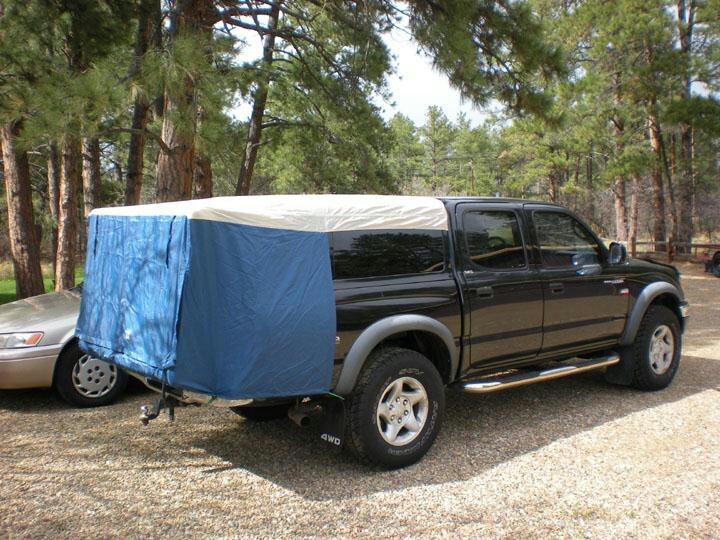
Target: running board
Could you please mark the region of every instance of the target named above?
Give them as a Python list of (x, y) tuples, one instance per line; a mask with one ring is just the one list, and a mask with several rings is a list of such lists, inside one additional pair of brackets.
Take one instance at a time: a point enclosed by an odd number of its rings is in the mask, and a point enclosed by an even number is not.
[(484, 380), (464, 383), (460, 386), (465, 392), (478, 394), (494, 392), (521, 386), (568, 376), (617, 364), (620, 360), (620, 356), (616, 352), (605, 355), (588, 359), (578, 359), (574, 363), (537, 371), (526, 371)]

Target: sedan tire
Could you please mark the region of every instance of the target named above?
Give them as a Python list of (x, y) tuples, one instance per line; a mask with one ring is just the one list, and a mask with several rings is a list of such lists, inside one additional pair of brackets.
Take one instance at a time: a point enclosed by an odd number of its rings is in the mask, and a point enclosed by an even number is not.
[(54, 377), (54, 386), (65, 401), (77, 407), (96, 407), (111, 404), (124, 392), (128, 380), (128, 376), (125, 371), (101, 360), (91, 357), (80, 350), (76, 341), (68, 345), (59, 356)]

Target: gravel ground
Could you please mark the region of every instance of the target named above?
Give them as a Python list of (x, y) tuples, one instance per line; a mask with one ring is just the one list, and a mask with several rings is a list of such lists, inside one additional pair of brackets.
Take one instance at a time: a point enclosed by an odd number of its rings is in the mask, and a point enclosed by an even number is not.
[(449, 392), (446, 418), (440, 438), (423, 462), (401, 471), (379, 472), (364, 468), (342, 453), (329, 450), (310, 433), (284, 421), (253, 425), (225, 410), (179, 409), (175, 425), (159, 420), (144, 428), (137, 421), (138, 408), (152, 396), (136, 387), (117, 405), (97, 410), (72, 410), (47, 391), (0, 392), (0, 537), (230, 536), (235, 537), (340, 536), (429, 536), (718, 538), (720, 527), (720, 281), (689, 265), (683, 267), (685, 288), (692, 305), (692, 321), (686, 336), (682, 365), (673, 385), (663, 392), (647, 393), (606, 385), (598, 374), (567, 378), (484, 397)]

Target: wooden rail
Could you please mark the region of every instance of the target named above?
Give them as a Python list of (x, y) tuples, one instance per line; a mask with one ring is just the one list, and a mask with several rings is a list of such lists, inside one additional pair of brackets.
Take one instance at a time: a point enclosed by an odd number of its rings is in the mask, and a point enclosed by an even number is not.
[(720, 244), (706, 243), (676, 243), (665, 241), (636, 241), (636, 246), (646, 245), (655, 246), (662, 246), (666, 248), (661, 251), (653, 250), (646, 253), (653, 253), (666, 254), (668, 261), (672, 262), (677, 252), (677, 248), (680, 246), (684, 246), (689, 247), (689, 251), (692, 257), (697, 257), (698, 250), (704, 249), (712, 251), (720, 251)]

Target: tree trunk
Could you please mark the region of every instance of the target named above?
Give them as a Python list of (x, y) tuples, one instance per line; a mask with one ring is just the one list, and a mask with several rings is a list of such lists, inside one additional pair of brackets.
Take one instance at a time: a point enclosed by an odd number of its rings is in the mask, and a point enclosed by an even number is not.
[(637, 250), (637, 239), (638, 217), (638, 199), (639, 179), (637, 175), (633, 175), (631, 186), (630, 207), (630, 211), (628, 235), (628, 242), (630, 249), (631, 256), (636, 256)]
[(243, 159), (236, 187), (236, 195), (249, 195), (253, 174), (261, 139), (263, 118), (268, 95), (269, 77), (269, 72), (273, 61), (273, 57), (275, 37), (274, 32), (278, 25), (281, 0), (275, 0), (272, 5), (267, 25), (269, 32), (265, 34), (263, 42), (262, 69), (253, 98), (253, 107), (248, 128), (248, 135)]
[(144, 167), (144, 150), (146, 142), (146, 136), (144, 131), (147, 125), (147, 118), (149, 110), (149, 106), (143, 96), (136, 96), (134, 104), (132, 122), (132, 126), (133, 132), (131, 132), (128, 152), (127, 171), (124, 199), (124, 203), (126, 206), (140, 204), (140, 200)]
[(100, 196), (101, 178), (100, 149), (99, 140), (96, 138), (83, 138), (82, 167), (83, 191), (84, 210), (83, 214), (86, 220), (92, 210), (101, 206)]
[(592, 224), (596, 224), (597, 220), (595, 218), (594, 189), (594, 170), (593, 151), (593, 147), (591, 143), (587, 157), (587, 176), (588, 210), (588, 219)]
[(55, 273), (55, 291), (74, 287), (74, 276), (77, 241), (78, 211), (77, 198), (80, 173), (80, 141), (72, 135), (66, 135), (61, 142), (61, 156), (58, 229), (58, 242)]
[(654, 217), (652, 232), (652, 238), (655, 243), (655, 251), (664, 251), (665, 247), (664, 243), (666, 239), (666, 215), (665, 200), (661, 166), (662, 156), (659, 126), (657, 116), (655, 112), (655, 100), (653, 99), (648, 112), (648, 130), (651, 149), (656, 158), (653, 162), (651, 172), (652, 206)]
[(13, 264), (17, 299), (43, 294), (44, 290), (40, 262), (40, 249), (35, 227), (28, 158), (26, 152), (15, 147), (15, 141), (20, 129), (18, 121), (2, 126), (0, 133), (0, 144), (2, 148), (3, 168), (7, 205), (10, 248)]
[(616, 233), (616, 239), (621, 242), (626, 242), (628, 238), (627, 229), (626, 196), (626, 183), (624, 175), (618, 175), (616, 178), (613, 191), (614, 201)]
[[(680, 167), (680, 173), (678, 185), (678, 215), (677, 242), (681, 253), (689, 253), (693, 234), (693, 207), (694, 183), (692, 130), (690, 125), (684, 122), (680, 126), (680, 151), (679, 155)], [(692, 77), (690, 68), (692, 60), (692, 38), (696, 5), (695, 0), (691, 0), (686, 7), (686, 0), (677, 0), (677, 16), (680, 41), (680, 52), (683, 58), (683, 89), (680, 98), (685, 101), (690, 99)]]
[(671, 167), (668, 161), (667, 150), (662, 132), (661, 132), (658, 123), (658, 130), (661, 153), (663, 167), (667, 180), (668, 207), (670, 212), (671, 222), (670, 232), (668, 236), (668, 255), (671, 261), (675, 250), (674, 244), (677, 238), (678, 219), (672, 170), (675, 168), (674, 161), (674, 137), (670, 137), (673, 145), (673, 153), (672, 155), (673, 163)]
[(199, 154), (196, 158), (195, 162), (193, 188), (193, 198), (209, 198), (213, 196), (212, 192), (213, 188), (212, 166), (210, 160), (205, 156)]
[(48, 201), (52, 220), (52, 229), (51, 233), (52, 245), (52, 259), (53, 277), (55, 270), (55, 261), (57, 249), (57, 227), (59, 208), (59, 155), (57, 145), (50, 142), (47, 164)]
[(559, 182), (558, 173), (554, 170), (549, 173), (548, 180), (548, 195), (551, 202), (556, 203), (558, 202), (559, 194)]
[[(195, 158), (195, 136), (197, 117), (197, 108), (194, 78), (190, 75), (185, 75), (181, 92), (177, 94), (166, 87), (164, 98), (164, 108), (162, 132), (161, 137), (169, 151), (161, 150), (157, 163), (157, 181), (156, 198), (158, 202), (190, 199), (192, 195), (194, 162)], [(215, 10), (214, 4), (209, 0), (188, 0), (183, 6), (178, 5), (171, 19), (170, 38), (186, 33), (195, 35), (202, 39), (211, 39)], [(176, 124), (176, 117), (185, 118), (185, 125)]]
[[(623, 242), (627, 241), (628, 237), (627, 229), (626, 194), (626, 179), (624, 174), (618, 174), (615, 179), (613, 189), (615, 216), (616, 240)], [(616, 159), (620, 158), (624, 149), (624, 121), (617, 112), (621, 105), (620, 84), (620, 72), (615, 72), (613, 80), (614, 91), (613, 94), (613, 100), (616, 110), (612, 118), (614, 133), (615, 143), (614, 143)]]
[(100, 201), (101, 170), (100, 159), (100, 151), (99, 140), (96, 138), (83, 138), (82, 145), (82, 186), (83, 202), (82, 213), (79, 220), (80, 224), (78, 232), (79, 242), (78, 253), (85, 254), (87, 237), (87, 218), (94, 208), (101, 206)]
[[(146, 142), (145, 131), (147, 124), (150, 107), (146, 96), (139, 92), (135, 95), (132, 120), (132, 131), (130, 136), (127, 165), (127, 174), (124, 201), (125, 205), (139, 205), (140, 199), (144, 167), (144, 150)], [(159, 33), (159, 29), (155, 27), (155, 12), (160, 9), (158, 0), (141, 0), (138, 11), (138, 25), (133, 62), (133, 72), (135, 76), (140, 73), (143, 56), (147, 53), (153, 32)]]

